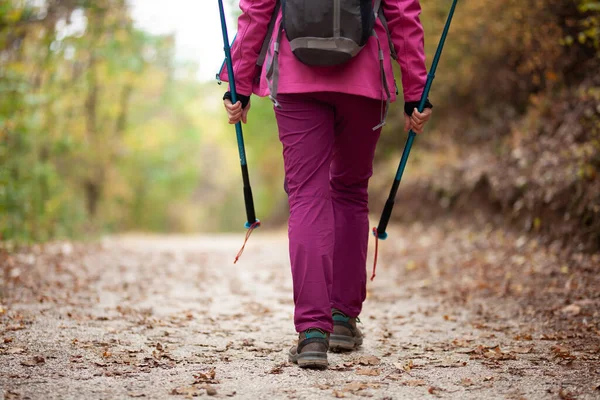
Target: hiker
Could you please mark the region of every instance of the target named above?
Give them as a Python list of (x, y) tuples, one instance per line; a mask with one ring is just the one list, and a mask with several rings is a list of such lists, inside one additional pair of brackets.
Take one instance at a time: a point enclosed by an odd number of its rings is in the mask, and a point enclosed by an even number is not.
[[(247, 123), (251, 95), (269, 96), (273, 102), (283, 154), (285, 177), (284, 187), (288, 195), (290, 210), (288, 226), (289, 250), (293, 282), (294, 322), (299, 342), (289, 350), (289, 359), (302, 367), (327, 368), (327, 350), (352, 350), (362, 344), (363, 336), (356, 324), (366, 296), (366, 261), (369, 232), (367, 185), (372, 173), (375, 148), (390, 105), (398, 95), (392, 67), (393, 58), (401, 67), (404, 104), (404, 129), (421, 133), (432, 112), (429, 100), (421, 114), (416, 110), (427, 79), (424, 49), (424, 33), (419, 17), (421, 8), (418, 0), (352, 0), (326, 1), (284, 0), (281, 8), (278, 0), (241, 0), (239, 6), (242, 12), (238, 20), (238, 32), (230, 48), (238, 101), (233, 105), (230, 91), (222, 97), (230, 124)], [(228, 81), (227, 70), (223, 67), (218, 75), (219, 80)]]

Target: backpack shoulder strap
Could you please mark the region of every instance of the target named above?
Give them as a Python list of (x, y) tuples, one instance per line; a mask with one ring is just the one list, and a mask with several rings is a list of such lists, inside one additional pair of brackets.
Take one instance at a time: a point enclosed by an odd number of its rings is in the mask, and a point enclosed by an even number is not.
[(256, 64), (261, 67), (263, 66), (265, 60), (269, 45), (273, 32), (277, 17), (278, 17), (279, 11), (281, 4), (280, 0), (276, 0), (276, 5), (269, 23), (267, 32), (258, 58)]
[(381, 8), (381, 4), (382, 0), (375, 0), (374, 7), (374, 13), (377, 19), (379, 18), (386, 32), (388, 40), (388, 44), (390, 51), (391, 56), (395, 61), (398, 57), (393, 44), (389, 30), (386, 18), (382, 9)]

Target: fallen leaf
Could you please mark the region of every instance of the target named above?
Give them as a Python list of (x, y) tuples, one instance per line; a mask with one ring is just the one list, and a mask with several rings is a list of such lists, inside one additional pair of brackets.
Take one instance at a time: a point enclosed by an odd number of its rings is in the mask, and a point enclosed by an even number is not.
[(463, 378), (462, 380), (461, 378), (461, 385), (467, 387), (471, 386), (473, 385), (473, 381), (471, 379), (467, 378)]
[(4, 343), (9, 343), (13, 342), (14, 338), (10, 337), (4, 338)]
[(563, 346), (555, 345), (551, 347), (551, 351), (554, 353), (556, 357), (566, 361), (571, 362), (577, 358), (576, 356), (571, 353), (570, 349), (567, 348)]
[(499, 346), (496, 346), (496, 347), (488, 349), (488, 351), (483, 354), (483, 356), (489, 359), (497, 360), (499, 361), (510, 360), (516, 360), (516, 356), (513, 355), (513, 354), (502, 352)]
[(344, 392), (337, 390), (333, 390), (333, 393), (332, 393), (335, 398), (344, 398), (345, 396)]
[(423, 380), (420, 379), (416, 380), (410, 380), (402, 382), (403, 385), (414, 387), (421, 386), (425, 386), (426, 384), (427, 383)]
[(443, 389), (438, 387), (431, 386), (428, 390), (428, 393), (434, 395), (438, 394), (438, 392), (443, 391)]
[(512, 351), (516, 353), (522, 354), (526, 354), (531, 353), (532, 349), (533, 351), (533, 346), (529, 346), (531, 347), (516, 347), (512, 348)]
[(145, 397), (146, 395), (145, 393), (139, 392), (128, 392), (128, 396), (131, 397), (137, 398), (141, 397)]
[(562, 313), (569, 316), (576, 316), (580, 314), (581, 310), (581, 306), (580, 306), (576, 304), (572, 304), (565, 307), (561, 310)]
[(26, 360), (21, 362), (21, 364), (25, 366), (32, 367), (45, 363), (45, 359), (43, 357), (39, 356), (36, 356), (31, 359)]
[(475, 349), (465, 348), (459, 348), (453, 351), (456, 353), (463, 354), (470, 354), (475, 352), (476, 351)]
[(216, 375), (215, 368), (211, 368), (208, 372), (202, 372), (195, 375), (194, 376), (195, 379), (194, 384), (201, 383), (207, 383), (218, 384), (219, 382), (215, 377)]
[(397, 368), (399, 370), (404, 371), (404, 364), (398, 362), (393, 364), (395, 368)]
[(14, 348), (12, 348), (7, 351), (8, 354), (20, 354), (25, 352), (25, 349), (16, 347)]
[(372, 355), (364, 355), (366, 356), (362, 356), (358, 359), (358, 363), (361, 365), (367, 366), (372, 365), (379, 365), (380, 363), (380, 359)]
[(368, 385), (364, 384), (366, 383), (358, 382), (353, 382), (344, 386), (343, 391), (347, 391), (351, 392), (360, 391), (360, 390), (368, 388)]
[(352, 367), (347, 366), (344, 364), (340, 364), (332, 366), (331, 367), (330, 365), (329, 370), (338, 371), (348, 371), (352, 370)]
[(359, 375), (372, 376), (379, 376), (381, 372), (380, 369), (374, 368), (360, 368), (355, 372)]
[(484, 377), (483, 381), (485, 382), (490, 381), (491, 381), (495, 378), (492, 376), (486, 376), (488, 377)]
[(10, 390), (4, 393), (4, 399), (7, 400), (18, 400), (22, 399), (22, 395), (20, 393), (13, 391)]
[(0, 303), (0, 315), (2, 315), (6, 313), (6, 308), (2, 305)]
[(531, 334), (520, 334), (515, 336), (514, 335), (514, 340), (524, 340), (531, 341), (533, 339)]
[(287, 366), (287, 363), (283, 362), (273, 367), (268, 373), (271, 374), (280, 374), (282, 373), (282, 369)]
[(565, 400), (575, 400), (574, 394), (562, 388), (559, 391), (559, 398)]
[(25, 329), (25, 326), (22, 324), (16, 324), (14, 325), (9, 325), (6, 329), (5, 327), (5, 331), (16, 331)]

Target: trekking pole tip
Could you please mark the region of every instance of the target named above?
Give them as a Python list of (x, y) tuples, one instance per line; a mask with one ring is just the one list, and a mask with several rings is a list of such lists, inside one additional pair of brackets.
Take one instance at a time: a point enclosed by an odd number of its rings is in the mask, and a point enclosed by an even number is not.
[(246, 222), (244, 226), (245, 226), (246, 229), (255, 228), (256, 228), (260, 227), (261, 223), (260, 220), (256, 219), (254, 223)]
[(372, 231), (373, 235), (374, 236), (378, 238), (380, 240), (385, 240), (388, 238), (388, 234), (385, 232), (378, 232), (377, 228), (375, 226)]

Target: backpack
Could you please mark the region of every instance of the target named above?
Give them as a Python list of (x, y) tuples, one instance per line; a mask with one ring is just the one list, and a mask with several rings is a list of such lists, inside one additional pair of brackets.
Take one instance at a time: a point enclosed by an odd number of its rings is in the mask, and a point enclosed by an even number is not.
[[(278, 57), (281, 38), (284, 31), (296, 58), (304, 64), (312, 66), (334, 66), (346, 63), (358, 54), (367, 43), (371, 36), (375, 36), (378, 44), (381, 78), (387, 97), (385, 110), (382, 114), (382, 122), (372, 129), (375, 130), (384, 125), (391, 98), (384, 70), (384, 58), (380, 43), (374, 29), (378, 17), (386, 31), (392, 59), (397, 60), (385, 17), (380, 7), (382, 0), (345, 0), (277, 0), (263, 45), (256, 64), (262, 67), (268, 52), (271, 61), (267, 69), (267, 79), (269, 83), (270, 98), (276, 107), (281, 107), (276, 98), (278, 85), (279, 73)], [(271, 51), (270, 44), (274, 26), (281, 7), (282, 14), (281, 28)]]

